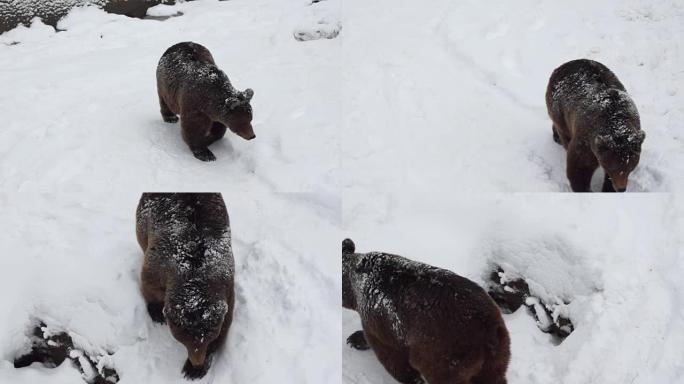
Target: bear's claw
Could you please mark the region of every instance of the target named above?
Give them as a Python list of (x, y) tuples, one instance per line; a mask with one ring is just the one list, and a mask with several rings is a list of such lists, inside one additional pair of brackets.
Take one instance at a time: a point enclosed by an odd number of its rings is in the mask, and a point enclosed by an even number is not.
[(179, 119), (178, 116), (174, 115), (162, 115), (163, 121), (167, 123), (174, 123), (178, 122)]
[(208, 149), (204, 148), (205, 149), (193, 150), (193, 155), (198, 159), (206, 162), (207, 161), (215, 161), (216, 159), (215, 155)]
[(371, 349), (364, 335), (362, 330), (359, 330), (350, 335), (347, 339), (346, 343), (353, 348), (359, 350), (366, 350)]
[(192, 365), (188, 358), (187, 358), (183, 367), (182, 372), (184, 374), (185, 378), (193, 380), (202, 378), (207, 374), (209, 367), (206, 363), (200, 367), (196, 367)]

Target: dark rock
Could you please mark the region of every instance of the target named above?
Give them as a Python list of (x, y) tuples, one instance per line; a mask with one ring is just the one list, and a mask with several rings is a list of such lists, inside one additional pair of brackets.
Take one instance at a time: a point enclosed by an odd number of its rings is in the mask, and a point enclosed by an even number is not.
[[(72, 338), (65, 332), (56, 332), (58, 333), (46, 332), (49, 329), (45, 323), (41, 322), (34, 328), (31, 335), (31, 351), (19, 357), (14, 360), (14, 368), (20, 368), (27, 367), (36, 362), (40, 363), (49, 368), (54, 368), (60, 366), (67, 358), (82, 374), (87, 371), (95, 373), (93, 377), (86, 379), (84, 374), (84, 380), (90, 384), (110, 384), (119, 382), (119, 375), (112, 367), (106, 367), (98, 368), (98, 364), (102, 356), (90, 356), (84, 351), (74, 347)], [(84, 368), (83, 363), (87, 363), (90, 367)], [(79, 355), (85, 357), (85, 359), (79, 359)]]
[[(508, 280), (504, 281), (505, 271), (498, 266), (489, 274), (488, 293), (501, 309), (505, 313), (512, 313), (518, 310), (523, 304), (528, 308), (528, 312), (534, 317), (538, 326), (543, 332), (551, 334), (556, 337), (561, 341), (571, 334), (575, 329), (570, 319), (560, 316), (554, 320), (552, 314), (554, 309), (555, 303), (545, 303), (541, 299), (531, 295), (529, 289), (527, 282), (522, 278)], [(536, 303), (540, 305), (533, 305)]]
[(0, 0), (0, 34), (14, 28), (21, 24), (28, 26), (34, 17), (39, 17), (46, 24), (55, 27), (60, 19), (64, 17), (73, 7), (89, 4), (103, 8), (106, 12), (139, 18), (145, 17), (147, 10), (151, 7), (161, 4), (174, 4), (176, 0), (53, 0), (49, 1), (37, 0), (16, 0), (10, 1)]

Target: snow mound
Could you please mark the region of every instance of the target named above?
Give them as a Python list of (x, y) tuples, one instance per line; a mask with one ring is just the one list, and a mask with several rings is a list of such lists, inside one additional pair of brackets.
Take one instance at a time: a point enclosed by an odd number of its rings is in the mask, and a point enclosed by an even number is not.
[(18, 44), (21, 42), (27, 43), (45, 41), (53, 37), (56, 32), (54, 27), (47, 25), (39, 18), (35, 16), (31, 21), (29, 26), (20, 25), (8, 32), (0, 34), (0, 42), (6, 45), (13, 45)]
[(488, 259), (493, 271), (495, 266), (500, 266), (505, 272), (502, 282), (523, 279), (528, 283), (531, 295), (541, 298), (543, 302), (561, 304), (570, 302), (576, 295), (590, 295), (601, 290), (601, 277), (599, 272), (586, 265), (581, 257), (583, 253), (561, 237), (557, 236), (538, 238), (494, 238), (485, 246), (482, 255)]
[(310, 3), (305, 15), (295, 28), (293, 32), (294, 38), (298, 41), (305, 41), (323, 39), (332, 39), (338, 36), (342, 28), (342, 24), (339, 18), (340, 10), (339, 0), (321, 0)]

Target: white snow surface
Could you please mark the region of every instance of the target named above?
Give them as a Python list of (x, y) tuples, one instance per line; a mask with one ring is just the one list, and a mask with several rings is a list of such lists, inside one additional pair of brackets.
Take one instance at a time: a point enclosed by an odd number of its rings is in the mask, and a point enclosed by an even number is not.
[[(637, 105), (646, 137), (640, 164), (631, 177), (628, 191), (679, 192), (684, 190), (682, 38), (684, 34), (684, 4), (677, 0), (630, 0), (555, 2), (537, 0), (503, 1), (328, 0), (311, 6), (307, 0), (201, 0), (153, 10), (151, 16), (183, 15), (162, 21), (131, 19), (90, 7), (74, 9), (59, 25), (59, 33), (37, 21), (0, 35), (0, 213), (0, 326), (0, 383), (81, 383), (80, 375), (73, 367), (13, 369), (12, 359), (25, 348), (30, 323), (35, 317), (69, 333), (86, 352), (108, 350), (123, 383), (180, 383), (185, 351), (164, 326), (152, 324), (137, 287), (142, 254), (135, 240), (134, 208), (142, 191), (222, 191), (230, 215), (236, 268), (236, 315), (225, 347), (202, 383), (310, 383), (395, 384), (371, 353), (346, 348), (343, 340), (359, 327), (357, 314), (340, 309), (340, 240), (347, 235), (355, 240), (358, 251), (384, 250), (451, 270), (482, 284), (491, 262), (501, 263), (533, 282), (531, 289), (542, 298), (567, 302), (563, 309), (576, 329), (561, 345), (555, 345), (523, 309), (505, 317), (513, 341), (508, 383), (684, 383), (684, 309), (683, 256), (684, 199), (666, 194), (595, 196), (502, 193), (568, 191), (564, 149), (553, 142), (543, 96), (552, 69), (569, 60), (584, 57), (602, 62), (615, 72)], [(182, 40), (205, 44), (237, 89), (254, 88), (255, 140), (247, 142), (230, 133), (211, 148), (218, 160), (208, 164), (195, 159), (181, 139), (179, 124), (165, 124), (160, 117), (153, 73), (164, 49)], [(299, 42), (294, 34), (321, 38), (334, 30), (339, 36)]]

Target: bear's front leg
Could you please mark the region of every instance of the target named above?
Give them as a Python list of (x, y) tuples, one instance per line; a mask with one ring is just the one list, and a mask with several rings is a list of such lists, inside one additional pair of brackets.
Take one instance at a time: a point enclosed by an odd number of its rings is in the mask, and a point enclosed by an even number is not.
[(167, 105), (160, 93), (158, 96), (159, 97), (160, 111), (163, 121), (169, 123), (176, 123), (179, 119), (175, 113), (173, 113)]
[(612, 183), (612, 181), (609, 176), (607, 172), (606, 172), (604, 176), (604, 180), (602, 190), (602, 192), (616, 192)]
[(225, 125), (217, 121), (212, 122), (211, 134), (210, 132), (211, 137), (211, 141), (212, 143), (219, 140), (219, 139), (223, 138), (226, 132), (227, 128)]
[(198, 112), (189, 112), (187, 113), (181, 113), (181, 131), (183, 139), (189, 147), (196, 158), (203, 161), (212, 161), (216, 160), (215, 155), (208, 149), (208, 145), (213, 142), (211, 134), (212, 120), (207, 116)]
[(598, 162), (589, 148), (579, 147), (571, 143), (568, 148), (567, 157), (567, 174), (571, 187), (574, 192), (591, 192), (591, 180), (595, 171), (598, 166)]
[(362, 330), (360, 330), (353, 333), (347, 338), (346, 343), (353, 348), (359, 350), (367, 350), (370, 348)]
[(208, 355), (207, 358), (202, 366), (197, 367), (192, 365), (189, 359), (186, 359), (185, 363), (182, 369), (182, 374), (183, 372), (185, 378), (194, 380), (199, 379), (205, 376), (210, 368), (211, 363), (211, 359)]
[(163, 302), (147, 302), (147, 308), (148, 312), (153, 322), (158, 323), (165, 323), (165, 318), (163, 314), (163, 310), (164, 304)]

